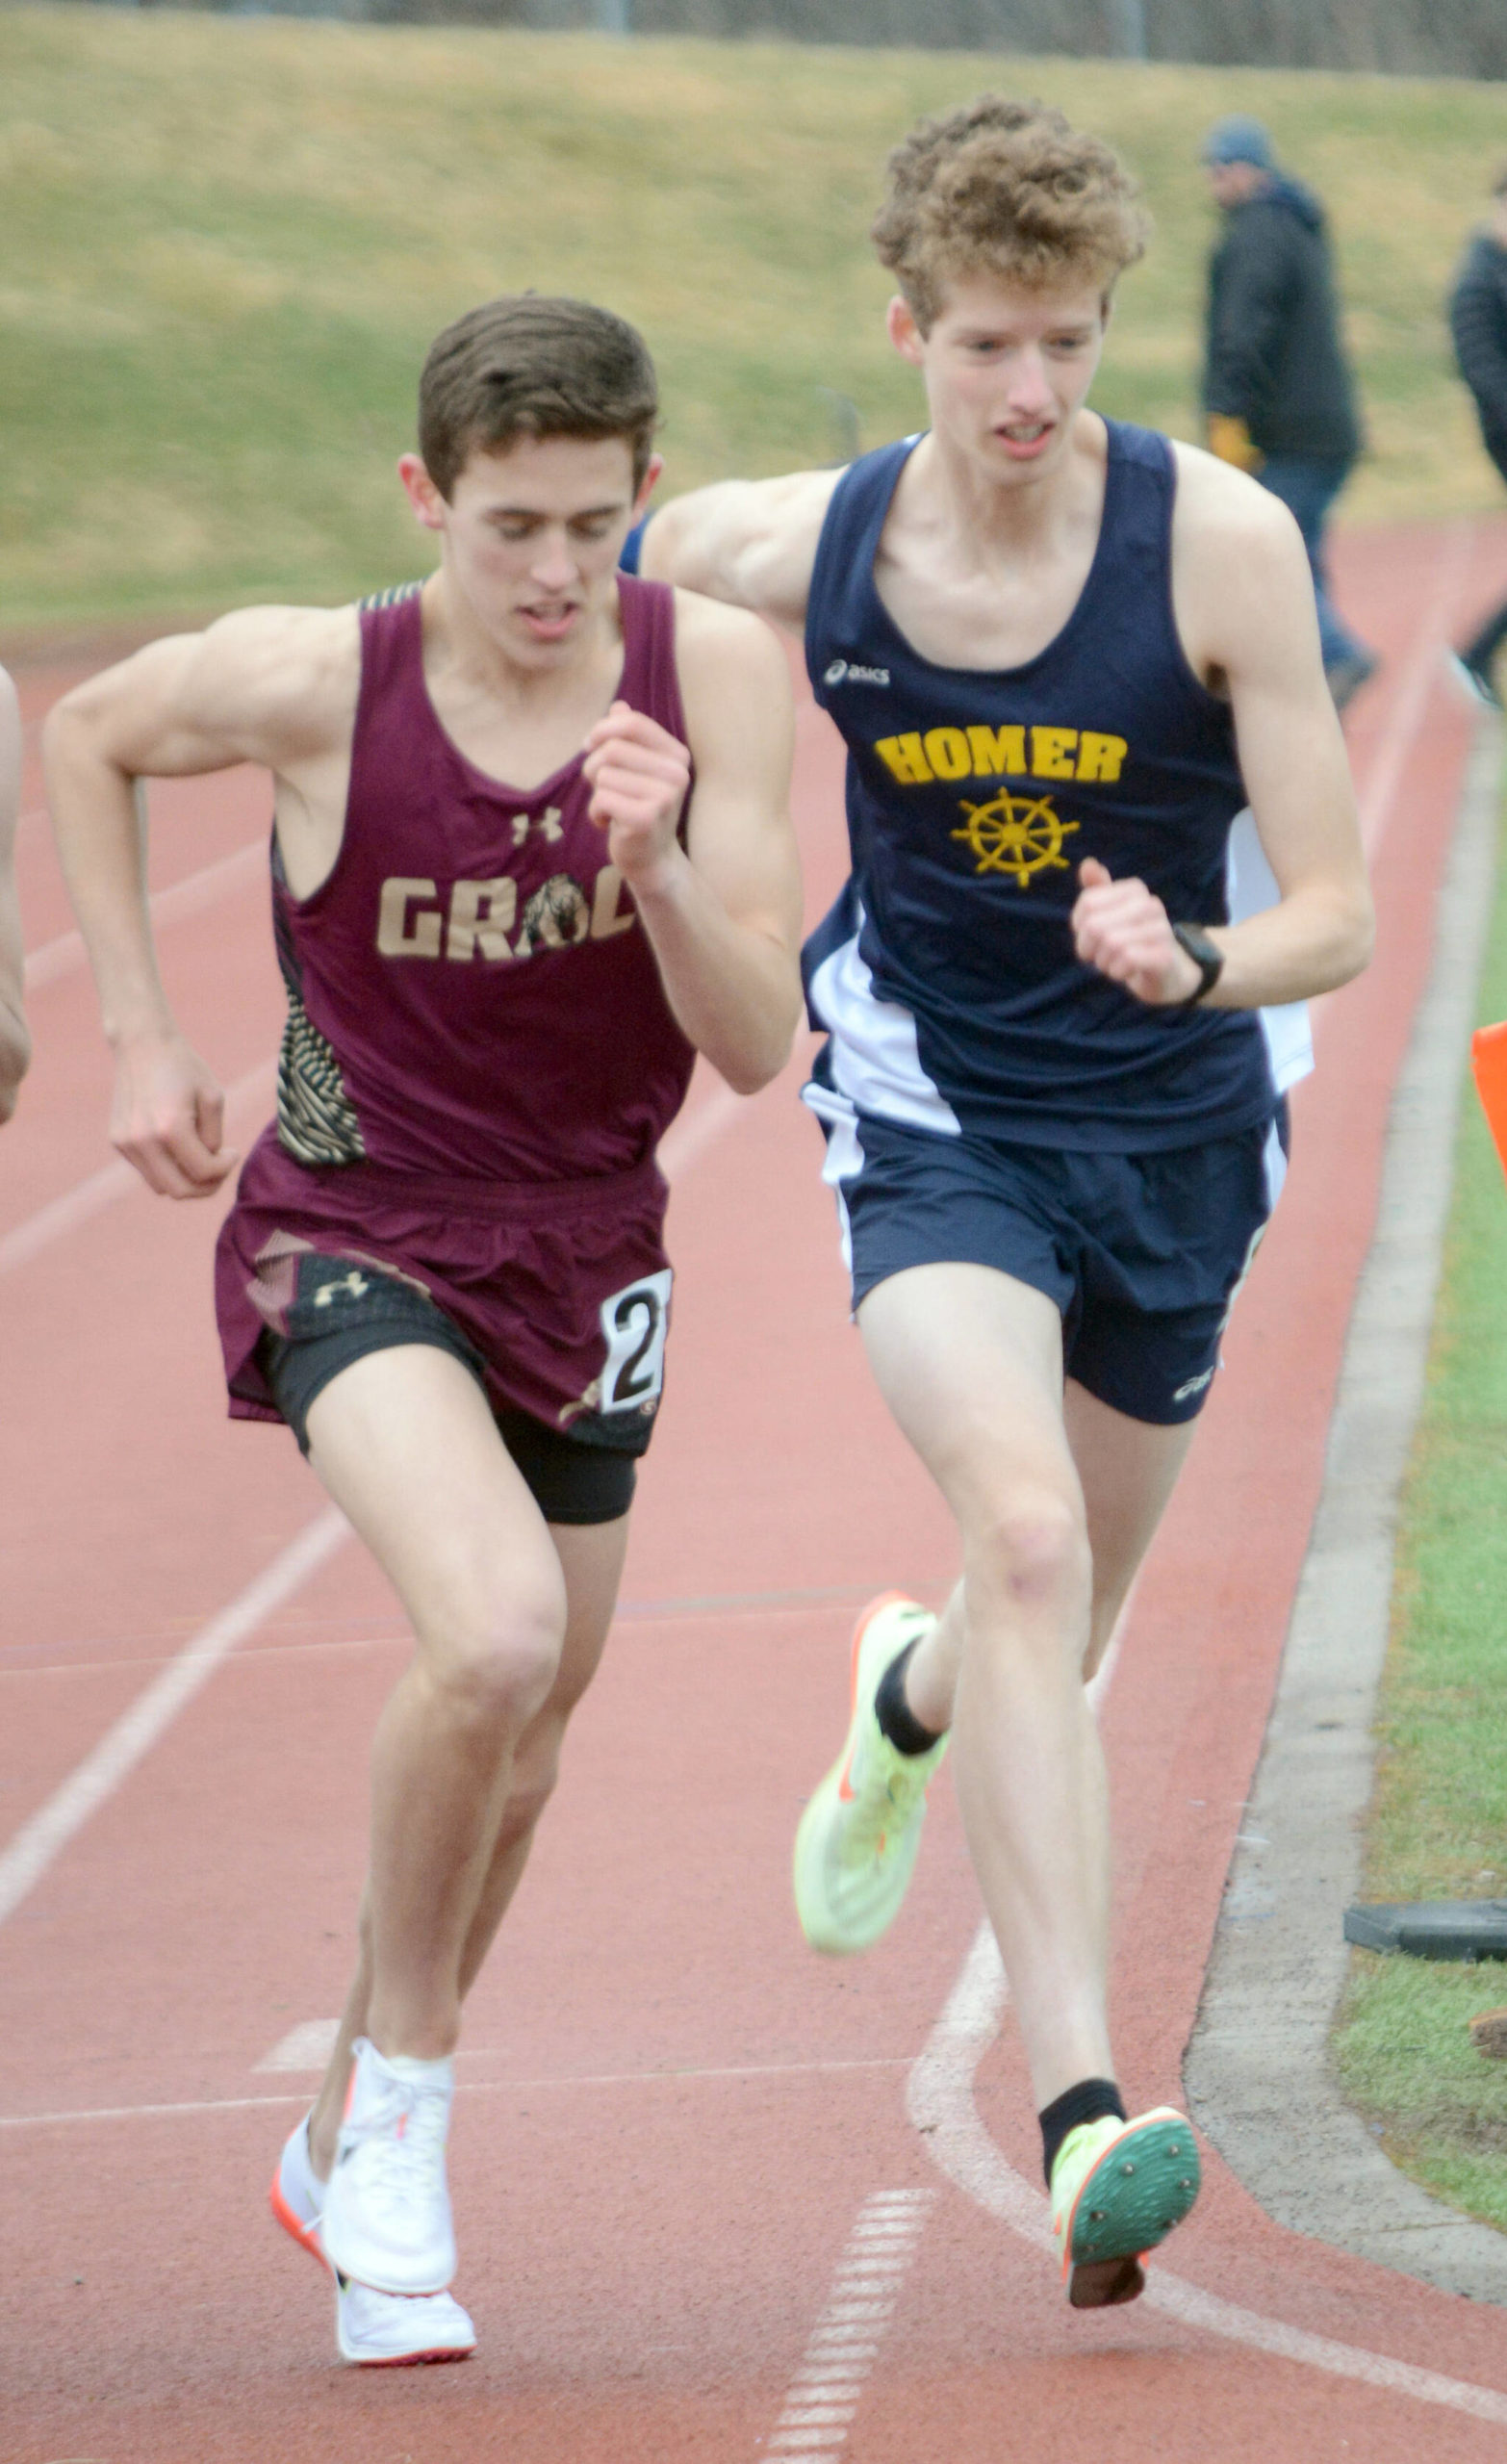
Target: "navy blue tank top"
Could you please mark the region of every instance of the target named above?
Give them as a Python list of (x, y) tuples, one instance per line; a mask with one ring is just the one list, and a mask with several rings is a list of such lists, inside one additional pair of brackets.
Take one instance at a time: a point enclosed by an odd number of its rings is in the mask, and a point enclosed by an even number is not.
[(881, 602), (872, 578), (876, 549), (913, 438), (860, 458), (837, 484), (819, 543), (808, 605), (805, 652), (814, 693), (845, 736), (852, 879), (804, 952), (811, 1022), (829, 1033), (807, 1098), (819, 1113), (871, 1112), (936, 1132), (1127, 1153), (1176, 1147), (1248, 1129), (1272, 1115), (1277, 1092), (1259, 1013), (1150, 1008), (1076, 959), (1068, 926), (1082, 859), (1093, 855), (1115, 876), (1139, 875), (1178, 919), (1224, 922), (1230, 824), (1245, 804), (1230, 711), (1192, 674), (1176, 632), (1169, 578), (1175, 463), (1166, 438), (1111, 421), (1101, 532), (1085, 588), (1061, 631), (1035, 658), (1007, 671), (941, 668), (912, 648)]

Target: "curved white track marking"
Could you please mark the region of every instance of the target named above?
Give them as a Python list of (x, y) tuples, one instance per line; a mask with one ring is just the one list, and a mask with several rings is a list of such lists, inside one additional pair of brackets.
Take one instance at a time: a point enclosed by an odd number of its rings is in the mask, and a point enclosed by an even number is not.
[(1358, 802), (1363, 845), (1372, 861), (1386, 834), (1404, 769), (1436, 685), (1443, 685), (1443, 654), (1449, 643), (1455, 607), (1471, 562), (1476, 538), (1470, 522), (1462, 520), (1449, 524), (1442, 540), (1431, 593), (1418, 619), (1399, 685)]
[[(154, 925), (161, 928), (193, 915), (268, 870), (268, 858), (266, 836), (152, 894), (147, 903)], [(81, 934), (73, 929), (27, 953), (24, 964), (24, 988), (29, 995), (82, 968), (88, 957)]]
[(13, 1913), (89, 1818), (110, 1797), (217, 1668), (221, 1661), (308, 1580), (348, 1535), (349, 1525), (334, 1505), (327, 1507), (227, 1606), (211, 1619), (121, 1716), (0, 1855), (0, 1925)]
[[(0, 1276), (24, 1265), (57, 1239), (62, 1238), (134, 1189), (144, 1187), (134, 1168), (117, 1158), (33, 1214), (0, 1240)], [(275, 1062), (266, 1060), (225, 1091), (226, 1123), (255, 1101), (267, 1102), (275, 1084)]]
[[(933, 2162), (962, 2192), (1027, 2242), (1052, 2252), (1048, 2200), (1009, 2166), (984, 2128), (974, 2099), (973, 2083), (979, 2065), (996, 2037), (1009, 1993), (993, 1932), (985, 1919), (969, 1949), (951, 1995), (907, 2082), (907, 2111)], [(1326, 2373), (1507, 2426), (1507, 2394), (1448, 2377), (1267, 2318), (1208, 2293), (1157, 2266), (1149, 2272), (1143, 2300), (1188, 2326)], [(1089, 1690), (1096, 1708), (1109, 1683), (1116, 1646)]]

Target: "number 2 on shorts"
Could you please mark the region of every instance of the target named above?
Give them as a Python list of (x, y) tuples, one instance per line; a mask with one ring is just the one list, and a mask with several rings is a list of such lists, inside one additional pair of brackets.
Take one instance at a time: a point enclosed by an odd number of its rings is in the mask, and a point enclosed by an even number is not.
[(664, 1354), (673, 1270), (666, 1268), (621, 1290), (601, 1303), (600, 1319), (607, 1348), (601, 1381), (602, 1412), (631, 1410), (657, 1398), (662, 1390)]

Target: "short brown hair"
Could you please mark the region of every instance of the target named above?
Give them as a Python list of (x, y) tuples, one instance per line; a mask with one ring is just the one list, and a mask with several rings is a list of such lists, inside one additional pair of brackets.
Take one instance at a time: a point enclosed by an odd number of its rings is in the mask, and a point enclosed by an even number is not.
[(420, 381), (419, 449), (427, 472), (447, 502), (472, 451), (505, 451), (520, 436), (621, 437), (631, 447), (635, 487), (647, 471), (659, 408), (653, 363), (638, 331), (615, 314), (583, 301), (527, 294), (495, 299), (468, 313), (442, 332), (430, 347)]
[(888, 160), (888, 195), (872, 226), (872, 239), (925, 332), (940, 312), (946, 283), (983, 271), (1035, 289), (1078, 278), (1099, 283), (1107, 296), (1118, 273), (1143, 255), (1150, 225), (1136, 184), (1111, 146), (1078, 131), (1052, 107), (985, 94), (943, 116), (919, 121)]

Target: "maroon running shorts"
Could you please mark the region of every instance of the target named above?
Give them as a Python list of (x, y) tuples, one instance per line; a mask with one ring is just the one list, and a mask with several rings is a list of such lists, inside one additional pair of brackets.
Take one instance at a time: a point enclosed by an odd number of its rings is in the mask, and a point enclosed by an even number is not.
[(248, 1157), (216, 1249), (216, 1304), (233, 1418), (281, 1420), (259, 1355), (264, 1333), (294, 1338), (315, 1329), (289, 1321), (298, 1304), (299, 1261), (311, 1253), (396, 1278), (440, 1310), (476, 1354), (494, 1411), (518, 1413), (584, 1445), (636, 1456), (647, 1449), (661, 1392), (672, 1277), (661, 1240), (667, 1188), (651, 1156), (625, 1174), (580, 1182), (511, 1184), (393, 1173), (368, 1164), (310, 1169), (290, 1157), (269, 1126)]

